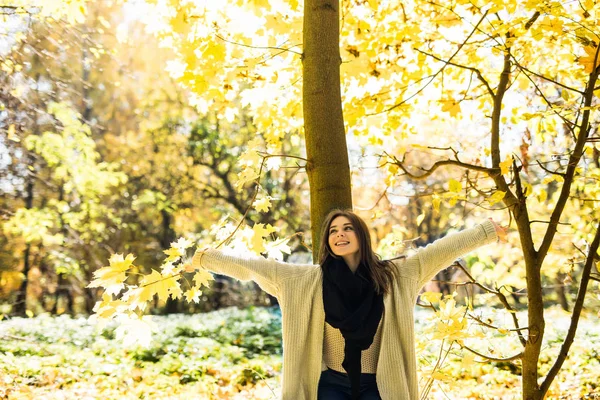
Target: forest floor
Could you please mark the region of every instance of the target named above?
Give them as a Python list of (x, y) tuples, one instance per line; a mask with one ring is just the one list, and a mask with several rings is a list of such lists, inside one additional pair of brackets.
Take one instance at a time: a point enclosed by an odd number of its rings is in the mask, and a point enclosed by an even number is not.
[[(0, 399), (106, 399), (277, 399), (280, 392), (279, 379), (282, 367), (281, 346), (281, 315), (277, 308), (266, 309), (256, 308), (241, 310), (230, 308), (205, 314), (160, 316), (153, 317), (158, 329), (149, 348), (127, 347), (115, 339), (115, 326), (110, 325), (101, 330), (90, 324), (86, 318), (54, 317), (43, 315), (32, 318), (14, 318), (0, 321)], [(493, 363), (483, 362), (453, 351), (446, 359), (429, 394), (429, 399), (520, 399), (520, 367), (518, 362)], [(549, 399), (600, 399), (600, 323), (596, 313), (583, 316), (570, 354), (548, 395)], [(540, 369), (543, 373), (550, 368), (571, 320), (568, 314), (554, 308), (547, 310), (547, 334)], [(515, 352), (521, 344), (509, 335), (480, 339), (478, 348), (501, 357)], [(440, 347), (418, 344), (419, 365), (423, 367), (435, 361)], [(417, 338), (429, 319), (427, 311), (416, 309)]]

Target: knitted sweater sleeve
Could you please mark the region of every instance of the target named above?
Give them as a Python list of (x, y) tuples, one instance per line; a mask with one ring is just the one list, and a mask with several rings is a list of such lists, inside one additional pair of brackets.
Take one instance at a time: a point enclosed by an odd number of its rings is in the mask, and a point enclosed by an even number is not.
[(235, 256), (219, 250), (209, 249), (202, 253), (196, 253), (192, 260), (192, 265), (197, 268), (201, 267), (215, 273), (228, 276), (243, 281), (255, 281), (264, 291), (277, 298), (281, 281), (285, 278), (299, 272), (301, 265), (296, 265), (256, 256), (250, 257), (243, 257)]
[(420, 249), (413, 255), (405, 260), (405, 268), (409, 271), (414, 271), (420, 288), (437, 274), (441, 270), (447, 267), (458, 258), (474, 250), (483, 245), (497, 240), (497, 236), (494, 224), (488, 220), (475, 227), (451, 234), (432, 243)]

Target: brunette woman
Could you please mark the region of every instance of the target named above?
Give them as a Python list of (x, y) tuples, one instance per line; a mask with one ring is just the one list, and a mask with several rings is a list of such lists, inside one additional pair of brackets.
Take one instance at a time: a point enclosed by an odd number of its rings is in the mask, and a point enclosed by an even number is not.
[(260, 257), (241, 257), (210, 249), (198, 251), (193, 259), (193, 268), (203, 268), (244, 281), (253, 280), (264, 290), (278, 299), (282, 311), (283, 358), (282, 399), (287, 400), (375, 400), (410, 400), (418, 398), (413, 312), (418, 293), (424, 284), (459, 257), (483, 245), (505, 237), (505, 230), (490, 220), (474, 227), (445, 237), (417, 251), (413, 256), (383, 261), (373, 252), (368, 228), (361, 218), (350, 210), (332, 210), (323, 223), (319, 265), (291, 264)]

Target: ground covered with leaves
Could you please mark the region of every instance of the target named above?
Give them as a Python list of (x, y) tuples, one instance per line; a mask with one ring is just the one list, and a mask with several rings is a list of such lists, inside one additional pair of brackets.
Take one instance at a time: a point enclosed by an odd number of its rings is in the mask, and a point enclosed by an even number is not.
[[(282, 366), (281, 347), (281, 316), (278, 308), (240, 310), (231, 308), (205, 314), (153, 317), (158, 328), (150, 348), (127, 347), (115, 339), (115, 326), (108, 326), (101, 330), (81, 318), (40, 316), (27, 319), (14, 318), (0, 322), (0, 398), (9, 399), (276, 399), (280, 391), (279, 378)], [(436, 376), (429, 398), (460, 399), (511, 399), (519, 397), (519, 363), (482, 363), (459, 352), (451, 352)], [(567, 399), (600, 398), (600, 335), (597, 315), (591, 314), (583, 319), (570, 355), (552, 390), (550, 397)], [(549, 339), (545, 347), (549, 355), (542, 366), (542, 372), (550, 368), (553, 354), (558, 352), (558, 340), (565, 336), (569, 316), (558, 310), (548, 310)], [(507, 355), (516, 348), (513, 339), (500, 335), (496, 338), (480, 340), (478, 349)], [(418, 345), (420, 367), (435, 363), (438, 348), (433, 340), (429, 346)], [(425, 329), (428, 319), (427, 310), (417, 310), (417, 333)]]

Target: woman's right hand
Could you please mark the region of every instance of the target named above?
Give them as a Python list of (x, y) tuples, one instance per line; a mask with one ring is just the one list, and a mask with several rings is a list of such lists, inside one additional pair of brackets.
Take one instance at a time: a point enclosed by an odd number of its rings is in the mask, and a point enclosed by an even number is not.
[[(206, 251), (210, 249), (210, 247), (204, 247), (204, 248), (196, 250), (191, 262), (186, 264), (184, 267), (185, 272), (190, 273), (196, 271), (200, 266), (200, 261), (202, 256)], [(195, 263), (192, 261), (197, 258), (198, 256), (198, 261), (197, 266), (194, 266)]]

